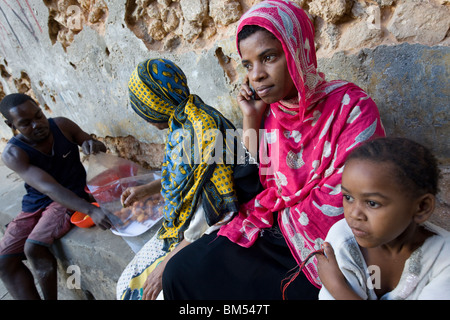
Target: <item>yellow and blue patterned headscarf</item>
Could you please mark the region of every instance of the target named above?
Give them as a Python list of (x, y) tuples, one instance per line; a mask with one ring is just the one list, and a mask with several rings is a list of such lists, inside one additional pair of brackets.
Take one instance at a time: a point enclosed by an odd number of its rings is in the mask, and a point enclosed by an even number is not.
[(176, 106), (189, 96), (190, 92), (186, 82), (186, 77), (181, 69), (170, 61), (161, 59), (145, 60), (139, 64), (132, 74), (129, 81), (129, 93), (131, 105), (134, 111), (145, 120), (158, 123), (167, 122), (174, 112)]
[[(227, 155), (234, 152), (236, 144), (236, 139), (226, 139), (226, 129), (235, 130), (234, 125), (215, 109), (205, 104), (200, 97), (190, 94), (186, 77), (181, 69), (172, 62), (164, 59), (151, 59), (140, 63), (132, 74), (129, 83), (129, 89), (131, 105), (138, 115), (150, 122), (168, 122), (169, 129), (162, 168), (162, 191), (165, 201), (163, 225), (158, 234), (160, 238), (165, 240), (166, 248), (170, 250), (177, 243), (182, 240), (183, 232), (189, 225), (190, 220), (197, 207), (199, 198), (205, 211), (205, 216), (209, 225), (213, 225), (222, 219), (227, 212), (238, 212), (238, 204), (233, 182), (233, 164), (225, 164)], [(214, 161), (220, 158), (224, 161)]]

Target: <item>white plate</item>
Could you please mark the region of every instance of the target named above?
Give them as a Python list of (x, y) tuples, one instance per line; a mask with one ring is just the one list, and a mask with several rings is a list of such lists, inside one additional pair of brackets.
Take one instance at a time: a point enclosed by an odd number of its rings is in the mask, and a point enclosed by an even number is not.
[(126, 226), (121, 228), (114, 228), (116, 227), (111, 228), (112, 233), (116, 234), (116, 235), (129, 237), (134, 236), (138, 236), (142, 234), (148, 230), (159, 221), (162, 217), (156, 220), (148, 220), (143, 223), (140, 223), (136, 221), (134, 221), (130, 223)]

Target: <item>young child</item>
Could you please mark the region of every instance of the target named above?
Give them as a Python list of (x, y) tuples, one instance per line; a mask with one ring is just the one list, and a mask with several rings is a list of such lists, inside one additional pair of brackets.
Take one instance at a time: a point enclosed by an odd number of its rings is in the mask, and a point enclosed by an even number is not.
[(450, 299), (450, 233), (437, 226), (427, 222), (434, 209), (438, 183), (439, 171), (436, 160), (427, 148), (410, 140), (401, 138), (380, 138), (364, 144), (352, 152), (347, 159), (342, 178), (342, 188), (344, 212), (345, 219), (339, 221), (330, 230), (324, 244), (324, 255), (318, 255), (318, 272), (323, 285), (318, 299)]

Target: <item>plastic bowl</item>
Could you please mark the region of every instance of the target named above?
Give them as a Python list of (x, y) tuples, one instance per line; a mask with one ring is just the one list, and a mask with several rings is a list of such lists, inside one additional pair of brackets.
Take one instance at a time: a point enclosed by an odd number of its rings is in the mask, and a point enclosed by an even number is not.
[[(81, 228), (88, 228), (94, 226), (95, 224), (92, 219), (91, 217), (86, 214), (81, 212), (75, 211), (72, 215), (70, 221), (75, 225)], [(94, 205), (98, 207), (99, 205), (96, 203), (91, 203)]]

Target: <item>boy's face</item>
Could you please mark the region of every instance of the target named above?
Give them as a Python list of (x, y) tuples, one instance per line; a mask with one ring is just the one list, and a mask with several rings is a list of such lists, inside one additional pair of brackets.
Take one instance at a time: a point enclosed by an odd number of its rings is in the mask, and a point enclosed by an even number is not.
[(17, 106), (10, 109), (11, 122), (8, 123), (11, 127), (18, 130), (28, 141), (33, 142), (39, 142), (43, 141), (49, 137), (50, 133), (50, 129), (49, 125), (48, 120), (38, 105), (32, 101), (29, 100), (20, 105)]
[(342, 178), (342, 188), (344, 212), (345, 218), (360, 246), (368, 248), (376, 247), (387, 244), (394, 244), (396, 240), (400, 240), (402, 235), (414, 221), (415, 208), (417, 207), (416, 201), (406, 194), (398, 180), (394, 178), (395, 167), (392, 163), (386, 162), (381, 163), (360, 159), (353, 159), (346, 163)]
[(285, 54), (281, 43), (272, 35), (268, 32), (264, 31), (258, 31), (238, 43), (241, 54), (243, 66), (247, 69), (249, 82), (255, 90), (258, 96), (267, 104), (296, 97), (298, 93), (290, 75), (288, 69)]

